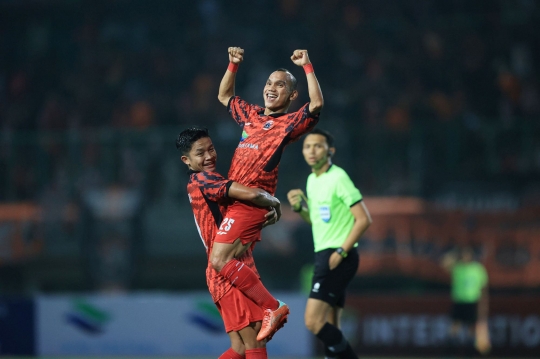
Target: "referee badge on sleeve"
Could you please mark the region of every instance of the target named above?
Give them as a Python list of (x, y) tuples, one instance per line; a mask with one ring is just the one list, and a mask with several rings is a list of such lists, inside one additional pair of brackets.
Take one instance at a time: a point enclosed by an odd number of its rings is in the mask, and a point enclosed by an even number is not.
[(330, 221), (331, 217), (330, 206), (320, 206), (319, 208), (319, 212), (322, 220), (326, 223), (327, 223)]

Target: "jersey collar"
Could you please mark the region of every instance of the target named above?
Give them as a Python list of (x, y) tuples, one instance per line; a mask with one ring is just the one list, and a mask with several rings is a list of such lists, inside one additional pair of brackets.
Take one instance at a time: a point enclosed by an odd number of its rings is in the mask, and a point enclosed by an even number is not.
[(276, 118), (280, 117), (284, 115), (287, 115), (287, 113), (274, 113), (267, 115), (264, 114), (264, 110), (266, 109), (263, 109), (257, 113), (261, 116), (267, 116), (271, 117)]

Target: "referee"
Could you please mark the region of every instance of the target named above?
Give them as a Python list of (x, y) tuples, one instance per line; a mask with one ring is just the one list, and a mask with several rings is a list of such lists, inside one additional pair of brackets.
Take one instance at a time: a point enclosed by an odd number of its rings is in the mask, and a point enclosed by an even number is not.
[[(293, 189), (288, 192), (288, 200), (294, 211), (299, 213), (304, 220), (312, 225), (315, 254), (315, 264), (312, 285), (305, 312), (305, 326), (324, 343), (326, 358), (339, 358), (343, 359), (358, 358), (340, 330), (340, 319), (344, 306), (346, 288), (356, 274), (359, 263), (359, 256), (356, 248), (358, 240), (372, 222), (370, 215), (363, 201), (362, 196), (345, 171), (332, 163), (331, 159), (335, 152), (333, 136), (325, 130), (315, 129), (306, 136), (303, 145), (303, 154), (306, 161), (312, 169), (307, 181), (307, 198), (301, 189)], [(304, 200), (308, 207), (302, 205)]]

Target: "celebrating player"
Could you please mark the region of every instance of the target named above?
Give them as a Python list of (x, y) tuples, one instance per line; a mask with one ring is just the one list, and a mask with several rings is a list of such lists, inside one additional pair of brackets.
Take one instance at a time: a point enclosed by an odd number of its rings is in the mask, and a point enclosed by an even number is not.
[[(298, 97), (297, 80), (288, 70), (281, 68), (271, 73), (263, 89), (264, 107), (247, 103), (235, 94), (235, 80), (238, 67), (243, 60), (244, 50), (238, 47), (230, 47), (228, 51), (229, 57), (229, 66), (220, 83), (218, 99), (226, 107), (235, 121), (243, 130), (240, 142), (234, 154), (228, 176), (232, 180), (246, 186), (264, 189), (270, 194), (274, 194), (276, 189), (279, 163), (283, 151), (286, 145), (295, 141), (314, 127), (318, 121), (319, 113), (323, 106), (323, 96), (306, 50), (295, 50), (291, 58), (294, 64), (304, 68), (307, 79), (310, 101), (294, 113), (287, 113), (292, 102)], [(256, 339), (261, 340), (275, 331), (278, 326), (282, 324), (289, 312), (288, 306), (282, 302), (275, 299), (264, 286), (258, 276), (254, 275), (249, 267), (243, 265), (235, 258), (238, 248), (249, 246), (260, 240), (261, 230), (266, 210), (244, 201), (237, 201), (228, 207), (224, 220), (217, 234), (210, 260), (214, 268), (218, 271), (247, 296), (265, 309), (263, 325)]]
[[(190, 171), (190, 177), (187, 188), (197, 227), (209, 257), (212, 250), (215, 236), (219, 226), (223, 220), (224, 206), (230, 198), (248, 201), (265, 208), (272, 207), (277, 211), (268, 212), (275, 216), (269, 216), (267, 223), (272, 223), (278, 220), (281, 213), (280, 208), (280, 201), (263, 190), (246, 187), (224, 178), (215, 171), (217, 155), (207, 130), (199, 128), (189, 128), (180, 133), (176, 142), (177, 149), (181, 151), (181, 159), (188, 167)], [(219, 359), (239, 359), (243, 358), (262, 359), (267, 357), (265, 344), (267, 340), (258, 341), (256, 337), (262, 325), (263, 311), (258, 305), (248, 298), (215, 270), (209, 262), (206, 271), (207, 284), (212, 297), (223, 319), (226, 331), (231, 339), (231, 347)], [(258, 275), (250, 247), (243, 252), (234, 253), (240, 262)]]

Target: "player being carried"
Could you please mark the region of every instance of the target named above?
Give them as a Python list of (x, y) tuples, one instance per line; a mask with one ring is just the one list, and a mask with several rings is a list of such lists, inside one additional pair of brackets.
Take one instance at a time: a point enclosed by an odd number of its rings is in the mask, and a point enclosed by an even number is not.
[[(188, 194), (198, 230), (209, 257), (212, 250), (218, 227), (222, 222), (226, 207), (231, 198), (248, 201), (267, 209), (267, 224), (275, 223), (281, 215), (280, 204), (279, 200), (260, 189), (246, 187), (225, 178), (215, 171), (217, 155), (207, 129), (193, 127), (185, 130), (180, 133), (176, 141), (176, 147), (181, 153), (181, 160), (189, 167), (189, 181), (187, 185)], [(261, 327), (264, 314), (262, 308), (247, 297), (214, 269), (209, 261), (206, 270), (206, 278), (209, 291), (223, 319), (224, 324), (231, 341), (231, 348), (221, 355), (219, 359), (259, 359), (267, 357), (266, 348), (266, 341), (271, 339), (271, 335), (259, 342), (256, 337)], [(238, 260), (258, 275), (250, 247), (246, 248), (244, 253), (237, 253)], [(268, 212), (270, 206), (273, 210)]]
[[(291, 58), (294, 64), (303, 67), (306, 74), (310, 101), (295, 112), (287, 113), (292, 102), (298, 97), (297, 80), (288, 70), (281, 68), (271, 73), (263, 89), (264, 107), (248, 103), (234, 94), (237, 67), (243, 61), (244, 49), (231, 46), (228, 50), (229, 58), (229, 65), (220, 84), (218, 98), (221, 103), (228, 108), (229, 113), (242, 129), (242, 136), (233, 157), (228, 178), (245, 186), (263, 189), (273, 195), (277, 187), (278, 167), (285, 146), (297, 140), (304, 134), (312, 130), (317, 123), (323, 104), (323, 95), (309, 59), (307, 50), (295, 50)], [(248, 247), (260, 240), (261, 231), (267, 210), (248, 202), (237, 201), (228, 207), (225, 217), (216, 236), (210, 259), (213, 268), (224, 276), (238, 289), (264, 309), (263, 323), (257, 339), (262, 340), (274, 332), (282, 324), (289, 312), (288, 305), (275, 299), (264, 286), (258, 276), (247, 266), (243, 266), (236, 257), (240, 248)]]

